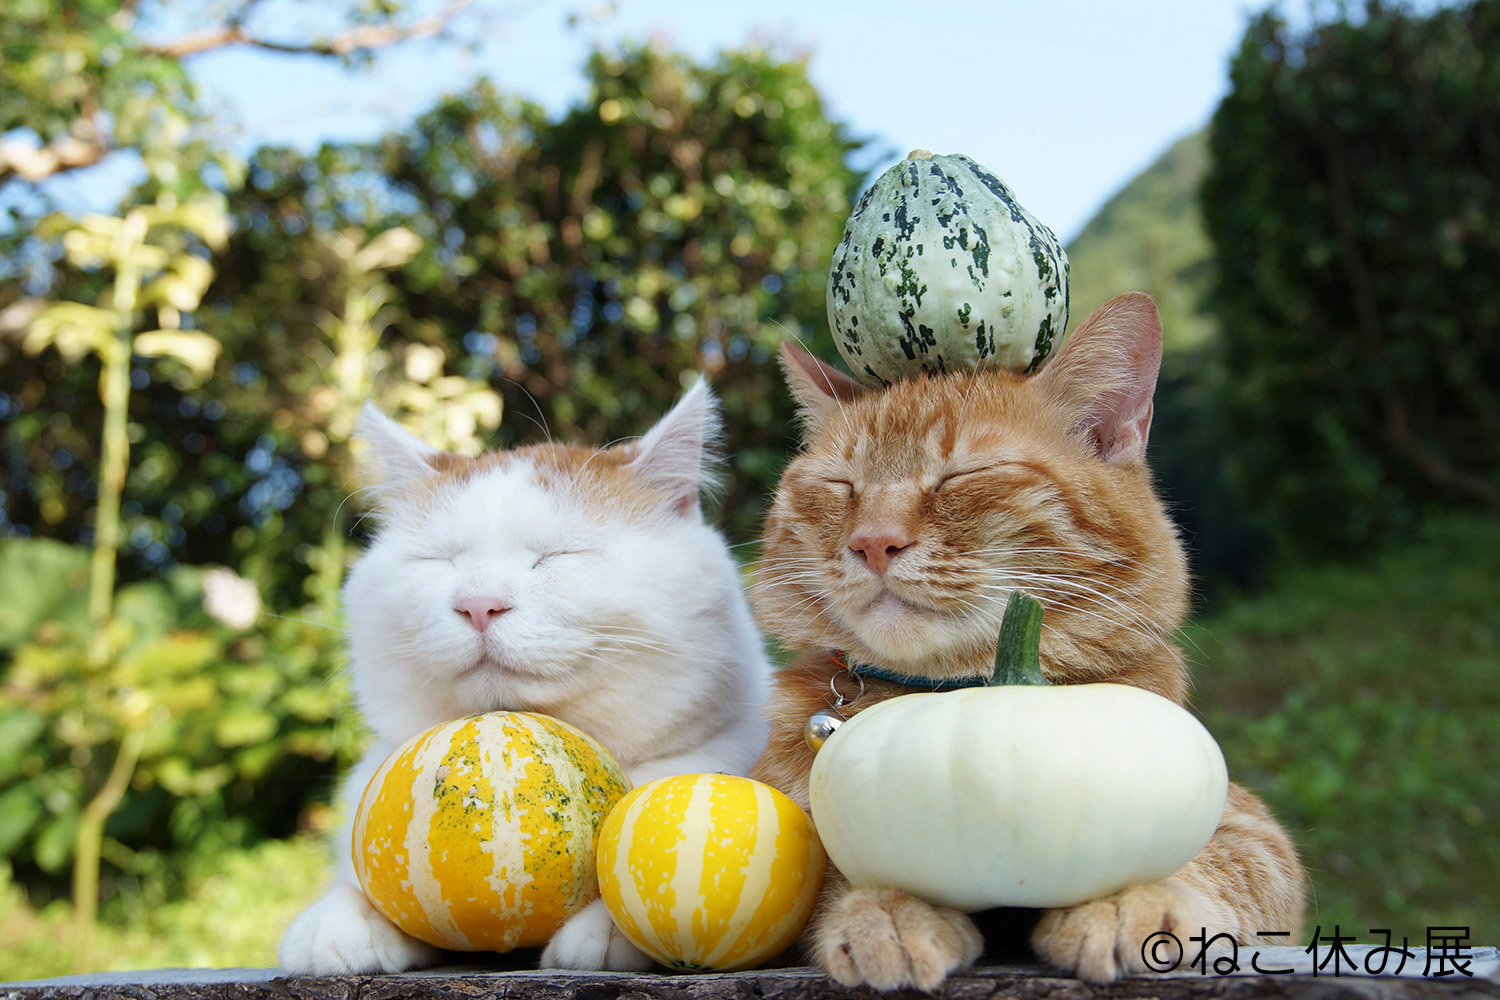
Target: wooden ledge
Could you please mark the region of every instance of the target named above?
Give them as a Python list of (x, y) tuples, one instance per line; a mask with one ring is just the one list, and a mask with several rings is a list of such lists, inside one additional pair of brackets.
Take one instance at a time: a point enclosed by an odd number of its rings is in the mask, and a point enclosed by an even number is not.
[[(278, 969), (164, 970), (86, 975), (0, 985), (0, 1000), (402, 1000), (465, 1000), (484, 996), (520, 1000), (761, 1000), (870, 1000), (881, 995), (869, 989), (840, 987), (812, 968), (785, 968), (721, 974), (640, 974), (492, 969), (480, 966), (453, 966), (395, 975), (318, 977), (286, 976)], [(1320, 974), (1205, 976), (1195, 972), (1121, 980), (1102, 987), (1059, 976), (1040, 966), (1002, 965), (981, 967), (949, 979), (935, 996), (943, 1000), (985, 1000), (1003, 997), (1018, 1000), (1243, 1000), (1268, 997), (1295, 1000), (1500, 1000), (1500, 981), (1490, 977), (1453, 975), (1433, 978)], [(908, 991), (887, 996), (915, 1000), (927, 995)]]

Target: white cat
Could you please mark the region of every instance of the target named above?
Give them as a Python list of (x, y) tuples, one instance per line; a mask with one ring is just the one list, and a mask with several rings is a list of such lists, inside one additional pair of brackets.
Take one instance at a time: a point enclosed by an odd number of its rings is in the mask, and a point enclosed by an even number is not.
[[(370, 455), (378, 502), (379, 534), (350, 573), (344, 590), (356, 700), (376, 739), (343, 785), (346, 800), (357, 796), (384, 757), (407, 739), (441, 722), (487, 710), (536, 710), (564, 720), (590, 734), (613, 753), (636, 785), (668, 774), (721, 771), (744, 774), (765, 746), (764, 704), (770, 669), (742, 593), (739, 572), (722, 537), (702, 520), (699, 505), (719, 424), (716, 402), (701, 378), (645, 437), (601, 450), (547, 443), (468, 460), (430, 448), (368, 405), (358, 428)], [(279, 962), (287, 972), (306, 974), (392, 972), (434, 963), (439, 952), (401, 932), (371, 907), (354, 880), (347, 827), (338, 843), (339, 864), (331, 888), (291, 924), (280, 947)], [(620, 936), (597, 898), (556, 933), (542, 955), (543, 967), (640, 970), (652, 962)]]

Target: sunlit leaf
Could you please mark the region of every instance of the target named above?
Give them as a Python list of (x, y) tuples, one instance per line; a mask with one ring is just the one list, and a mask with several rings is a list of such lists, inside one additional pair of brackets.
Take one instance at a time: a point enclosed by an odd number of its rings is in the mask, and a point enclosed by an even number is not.
[(43, 620), (60, 618), (78, 625), (86, 620), (86, 605), (79, 596), (87, 582), (89, 558), (87, 550), (47, 538), (11, 539), (0, 542), (0, 593), (7, 595), (0, 603), (0, 650), (11, 649), (29, 637)]
[(277, 731), (277, 720), (275, 716), (251, 704), (241, 704), (231, 708), (219, 721), (215, 727), (214, 736), (219, 746), (228, 748), (252, 745), (269, 739)]
[(52, 818), (45, 824), (37, 835), (32, 847), (33, 857), (39, 867), (45, 871), (53, 873), (59, 872), (71, 861), (74, 842), (80, 818), (80, 812), (76, 807)]
[(199, 378), (205, 378), (211, 375), (221, 350), (221, 344), (209, 335), (193, 331), (156, 330), (138, 334), (133, 340), (132, 349), (135, 353), (149, 357), (170, 357), (184, 364)]
[(349, 266), (353, 271), (362, 272), (398, 267), (410, 260), (423, 246), (422, 239), (406, 227), (395, 227), (384, 231), (374, 237), (350, 257)]
[[(4, 784), (21, 772), (23, 756), (33, 750), (35, 741), (47, 730), (47, 717), (32, 709), (23, 707), (12, 707), (0, 713), (0, 784)], [(5, 806), (0, 802), (0, 822), (6, 811)], [(0, 856), (5, 856), (6, 850), (0, 845)], [(0, 843), (4, 840), (3, 834), (0, 834)]]
[(110, 310), (75, 302), (57, 302), (46, 307), (34, 317), (28, 327), (22, 346), (29, 353), (38, 353), (48, 347), (55, 347), (71, 362), (93, 353), (101, 353), (108, 349), (115, 336), (116, 315)]
[(213, 249), (220, 249), (228, 240), (229, 222), (226, 208), (221, 198), (202, 196), (180, 204), (162, 208), (154, 217), (155, 223), (179, 226), (195, 234)]
[(197, 308), (214, 277), (214, 268), (210, 262), (196, 255), (183, 253), (173, 256), (165, 270), (142, 287), (138, 302), (143, 305), (164, 303), (182, 312), (190, 312)]
[(23, 784), (11, 787), (0, 793), (0, 857), (11, 856), (46, 812), (39, 796), (31, 786)]

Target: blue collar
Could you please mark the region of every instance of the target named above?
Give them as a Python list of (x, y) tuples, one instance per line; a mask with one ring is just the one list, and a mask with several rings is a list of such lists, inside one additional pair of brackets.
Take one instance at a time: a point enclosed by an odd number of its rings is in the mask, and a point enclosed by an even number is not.
[(844, 650), (832, 650), (833, 661), (859, 677), (877, 679), (905, 686), (934, 692), (948, 690), (985, 686), (991, 679), (987, 676), (956, 678), (934, 678), (897, 672), (876, 665), (854, 661), (847, 661)]

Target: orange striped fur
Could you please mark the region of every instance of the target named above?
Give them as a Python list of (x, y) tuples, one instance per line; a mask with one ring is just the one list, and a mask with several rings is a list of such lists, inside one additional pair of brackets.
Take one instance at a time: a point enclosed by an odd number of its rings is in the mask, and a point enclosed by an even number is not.
[[(792, 348), (784, 364), (805, 425), (804, 447), (783, 473), (766, 525), (751, 599), (762, 627), (803, 656), (778, 676), (770, 704), (771, 742), (753, 774), (807, 805), (807, 775), (812, 759), (801, 732), (809, 713), (830, 704), (831, 648), (904, 674), (940, 678), (988, 674), (1006, 601), (1012, 589), (1024, 589), (1045, 603), (1042, 669), (1055, 684), (1109, 681), (1137, 685), (1183, 704), (1188, 687), (1184, 659), (1172, 639), (1187, 610), (1188, 576), (1180, 541), (1153, 489), (1144, 456), (1161, 348), (1159, 320), (1149, 296), (1119, 295), (1084, 322), (1042, 373), (1028, 378), (1002, 371), (952, 373), (871, 391)], [(1031, 942), (1039, 955), (1066, 971), (1100, 982), (1140, 970), (1140, 944), (1151, 931), (1175, 927), (1184, 941), (1205, 926), (1250, 941), (1258, 931), (1300, 931), (1306, 881), (1289, 838), (1251, 793), (1234, 785), (1219, 831), (1197, 859), (1163, 883), (1127, 890), (1106, 900), (1045, 914)], [(855, 890), (833, 877), (805, 945), (834, 977), (847, 984), (933, 989), (950, 972), (978, 957), (977, 936), (967, 918), (894, 894)], [(909, 690), (872, 679), (854, 709)]]

